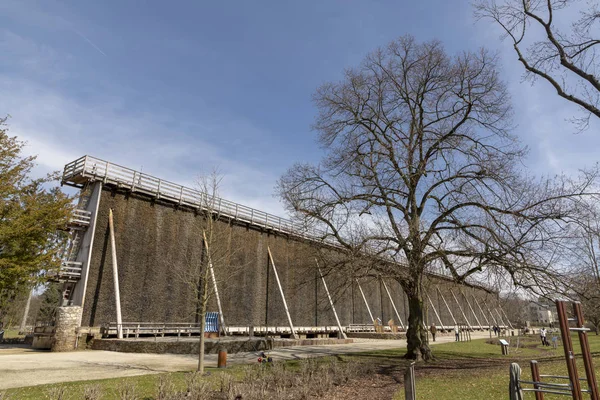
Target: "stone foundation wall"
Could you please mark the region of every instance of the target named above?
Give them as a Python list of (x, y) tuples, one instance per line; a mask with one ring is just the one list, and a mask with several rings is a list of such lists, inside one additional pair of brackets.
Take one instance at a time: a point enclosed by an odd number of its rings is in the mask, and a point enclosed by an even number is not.
[(62, 352), (71, 351), (76, 350), (78, 330), (82, 316), (82, 307), (74, 306), (58, 307), (57, 310), (55, 329), (54, 338), (51, 350), (54, 352)]

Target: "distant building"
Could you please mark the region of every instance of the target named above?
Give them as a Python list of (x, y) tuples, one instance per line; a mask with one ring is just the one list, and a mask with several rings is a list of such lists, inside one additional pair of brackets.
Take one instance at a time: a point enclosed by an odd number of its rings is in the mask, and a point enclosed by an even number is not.
[(555, 305), (554, 303), (548, 300), (540, 297), (537, 301), (530, 302), (528, 307), (529, 311), (529, 319), (532, 324), (537, 325), (551, 325), (557, 322), (558, 318)]

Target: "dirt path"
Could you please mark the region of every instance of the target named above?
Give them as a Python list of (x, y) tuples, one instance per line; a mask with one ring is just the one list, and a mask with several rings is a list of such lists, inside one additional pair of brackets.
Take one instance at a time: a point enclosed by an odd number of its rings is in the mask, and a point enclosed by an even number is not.
[[(57, 353), (34, 351), (26, 348), (0, 347), (0, 390), (4, 389), (62, 382), (123, 377), (157, 373), (195, 370), (197, 363), (196, 355), (120, 353), (101, 351), (85, 351), (66, 353)], [(406, 347), (406, 342), (402, 340), (376, 340), (356, 339), (356, 343), (343, 345), (305, 346), (282, 348), (269, 353), (276, 360), (286, 360), (398, 348)], [(255, 363), (258, 353), (240, 353), (229, 355), (229, 364), (242, 364)], [(216, 355), (207, 355), (207, 366), (216, 366)], [(453, 336), (441, 336), (435, 344), (453, 341)], [(473, 333), (473, 339), (487, 337), (485, 332)]]

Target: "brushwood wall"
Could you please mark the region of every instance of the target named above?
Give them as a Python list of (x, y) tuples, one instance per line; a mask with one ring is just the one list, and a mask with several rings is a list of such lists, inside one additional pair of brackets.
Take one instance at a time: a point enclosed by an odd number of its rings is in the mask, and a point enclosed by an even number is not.
[[(197, 322), (197, 292), (189, 280), (188, 271), (203, 259), (203, 232), (206, 228), (206, 220), (203, 214), (139, 195), (108, 188), (102, 191), (96, 226), (82, 320), (82, 326), (96, 326), (116, 321), (110, 240), (108, 225), (109, 209), (113, 209), (123, 322)], [(294, 326), (334, 326), (335, 322), (322, 282), (315, 267), (316, 243), (266, 231), (252, 226), (223, 220), (218, 222), (218, 244), (223, 250), (221, 259), (213, 260), (226, 324), (230, 326), (288, 325), (283, 303), (268, 257), (267, 247), (271, 250)], [(446, 326), (467, 320), (474, 325), (478, 319), (482, 325), (487, 325), (484, 318), (491, 319), (486, 310), (481, 311), (473, 300), (477, 299), (482, 305), (496, 296), (480, 288), (459, 286), (440, 278), (429, 278), (427, 305), (430, 309), (429, 298)], [(401, 320), (406, 323), (408, 316), (407, 300), (399, 284), (391, 280), (365, 279), (360, 284), (373, 316), (385, 322), (398, 319), (386, 290), (387, 286)], [(329, 273), (325, 278), (334, 298), (336, 309), (343, 325), (371, 323), (371, 318), (357, 283), (341, 285), (347, 280)], [(428, 323), (440, 323), (432, 309), (427, 313)], [(213, 295), (208, 310), (217, 311)]]

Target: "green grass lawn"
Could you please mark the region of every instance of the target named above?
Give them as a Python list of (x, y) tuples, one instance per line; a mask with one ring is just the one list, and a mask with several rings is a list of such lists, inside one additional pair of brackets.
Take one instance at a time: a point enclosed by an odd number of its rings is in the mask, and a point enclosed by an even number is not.
[[(433, 349), (436, 361), (417, 364), (417, 399), (454, 398), (464, 400), (499, 399), (507, 398), (508, 392), (509, 366), (510, 362), (518, 362), (522, 369), (522, 379), (530, 380), (529, 360), (538, 359), (541, 374), (567, 375), (562, 346), (556, 350), (546, 347), (542, 347), (537, 336), (519, 339), (519, 349), (515, 348), (517, 338), (511, 338), (511, 353), (507, 356), (501, 356), (500, 345), (487, 343), (487, 339), (474, 340), (470, 342), (454, 342), (436, 345)], [(186, 373), (172, 373), (113, 379), (67, 383), (59, 385), (46, 385), (8, 390), (9, 399), (40, 399), (47, 398), (48, 393), (58, 386), (66, 387), (71, 399), (83, 398), (84, 387), (91, 385), (98, 385), (104, 394), (103, 399), (119, 399), (118, 390), (128, 382), (135, 384), (137, 393), (140, 399), (151, 399), (156, 395), (160, 375), (168, 375), (176, 389), (183, 390), (186, 386)], [(387, 370), (395, 376), (401, 376), (409, 361), (402, 359), (405, 349), (395, 349), (353, 354), (335, 357), (339, 361), (351, 361), (375, 366), (375, 370)], [(205, 378), (213, 385), (219, 385), (221, 374), (229, 374), (235, 379), (241, 379), (245, 366), (234, 366), (225, 370), (209, 369), (209, 375)], [(589, 335), (590, 345), (594, 354), (596, 373), (600, 378), (600, 336)], [(395, 399), (404, 399), (403, 388), (395, 394)], [(298, 365), (298, 361), (289, 361), (286, 366), (293, 369)], [(575, 335), (572, 342), (579, 355), (578, 341)], [(579, 356), (580, 377), (584, 377), (581, 360)], [(546, 395), (545, 399), (566, 398), (559, 396)], [(525, 398), (534, 399), (533, 394), (528, 393)], [(328, 362), (332, 358), (323, 358), (321, 362)]]
[[(447, 369), (442, 369), (436, 373), (429, 373), (421, 375), (417, 372), (416, 382), (418, 399), (453, 398), (464, 400), (497, 399), (508, 398), (509, 368), (509, 362), (516, 362), (522, 367), (522, 380), (532, 380), (529, 361), (535, 359), (539, 364), (540, 374), (566, 376), (567, 372), (562, 345), (555, 350), (551, 348), (541, 346), (537, 337), (532, 336), (521, 341), (525, 347), (518, 350), (511, 349), (512, 353), (507, 356), (502, 356), (498, 345), (492, 345), (483, 340), (475, 340), (471, 342), (451, 343), (440, 345), (435, 348), (435, 353), (438, 360), (431, 364), (457, 363), (457, 368)], [(590, 347), (593, 353), (596, 375), (600, 378), (600, 337), (594, 335), (589, 337)], [(581, 356), (577, 358), (579, 377), (585, 377)], [(576, 355), (580, 355), (579, 342), (575, 334), (572, 338)], [(564, 399), (564, 396), (545, 394), (545, 399)], [(543, 377), (543, 381), (567, 384), (568, 380), (550, 380)], [(395, 399), (404, 399), (403, 389), (397, 393)], [(534, 393), (525, 393), (525, 399), (535, 399)], [(511, 338), (511, 346), (516, 338)]]

